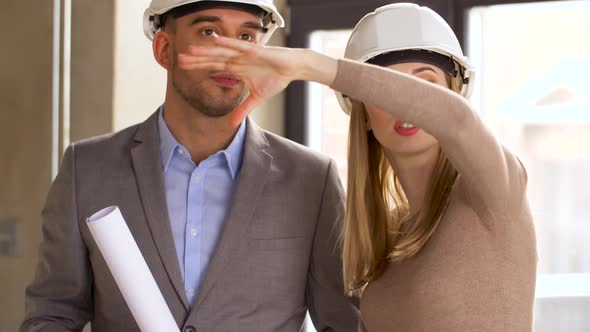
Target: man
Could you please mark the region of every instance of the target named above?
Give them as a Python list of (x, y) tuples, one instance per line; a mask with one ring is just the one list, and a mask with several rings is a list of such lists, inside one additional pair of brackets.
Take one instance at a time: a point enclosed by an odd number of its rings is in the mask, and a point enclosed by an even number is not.
[(73, 144), (65, 153), (61, 169), (51, 188), (43, 214), (43, 236), (36, 275), (26, 294), (26, 315), (21, 331), (78, 331), (90, 320), (93, 332), (138, 331), (137, 326), (84, 220), (103, 207), (115, 205), (119, 207), (179, 327), (184, 331), (299, 331), (307, 308), (318, 331), (354, 331), (359, 324), (358, 310), (343, 294), (338, 236), (343, 213), (343, 195), (334, 164), (330, 159), (261, 129), (248, 118), (237, 125), (227, 119), (249, 94), (241, 79), (222, 72), (179, 69), (176, 58), (191, 45), (205, 46), (215, 34), (261, 43), (282, 20), (271, 0), (193, 1), (154, 0), (146, 13), (146, 35), (153, 36), (153, 51), (157, 62), (168, 71), (165, 104), (145, 122), (116, 133)]

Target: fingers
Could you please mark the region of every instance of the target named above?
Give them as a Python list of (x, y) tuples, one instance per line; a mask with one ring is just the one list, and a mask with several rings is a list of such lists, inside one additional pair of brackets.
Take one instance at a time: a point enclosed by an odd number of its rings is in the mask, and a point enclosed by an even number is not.
[(231, 38), (219, 36), (214, 37), (216, 38), (212, 38), (213, 42), (217, 45), (232, 49), (236, 51), (245, 52), (252, 52), (256, 50), (259, 45), (253, 43)]
[(181, 68), (186, 70), (203, 69), (238, 71), (243, 70), (245, 66), (245, 64), (240, 58), (236, 58), (221, 56), (197, 55), (187, 54), (178, 54), (178, 63)]
[(224, 58), (231, 58), (239, 56), (241, 52), (230, 48), (222, 47), (216, 47), (214, 46), (204, 47), (190, 45), (186, 54), (197, 56), (219, 57)]
[(225, 70), (235, 70), (240, 68), (239, 66), (248, 61), (239, 55), (243, 54), (239, 51), (223, 47), (212, 46), (202, 47), (194, 46), (190, 45), (186, 53), (182, 53), (178, 55), (178, 62), (181, 68), (187, 70), (202, 69)]
[(246, 70), (245, 66), (236, 64), (223, 62), (213, 61), (184, 62), (179, 61), (178, 63), (180, 67), (184, 70), (198, 70), (196, 69), (219, 71), (230, 72), (238, 76), (242, 76)]
[[(227, 63), (238, 64), (244, 64), (253, 61), (252, 55), (256, 55), (256, 44), (225, 37), (215, 36), (216, 37), (210, 39), (217, 45), (199, 46), (190, 45), (186, 52), (178, 55), (178, 61), (181, 68), (188, 70), (192, 69), (207, 68), (218, 70), (228, 70)], [(249, 56), (243, 56), (247, 54)]]
[(231, 65), (227, 63), (223, 62), (184, 62), (179, 59), (178, 63), (180, 67), (185, 70), (192, 70), (201, 69), (221, 71), (230, 71), (229, 67), (231, 67)]
[(242, 122), (253, 110), (260, 102), (256, 97), (250, 95), (247, 99), (232, 112), (228, 117), (228, 121), (230, 125), (235, 126)]
[(210, 63), (227, 63), (231, 61), (231, 58), (220, 57), (210, 56), (198, 56), (187, 54), (179, 54), (178, 57), (178, 62), (181, 64), (187, 64)]

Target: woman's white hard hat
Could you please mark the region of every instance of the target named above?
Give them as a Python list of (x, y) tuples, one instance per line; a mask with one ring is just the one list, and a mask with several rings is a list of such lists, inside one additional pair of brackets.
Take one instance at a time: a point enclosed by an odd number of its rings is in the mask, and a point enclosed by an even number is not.
[[(344, 58), (365, 62), (379, 55), (402, 50), (422, 50), (434, 52), (452, 58), (462, 67), (458, 75), (462, 75), (464, 84), (461, 93), (466, 98), (471, 94), (474, 71), (468, 59), (463, 53), (459, 41), (450, 27), (442, 17), (429, 8), (410, 3), (397, 3), (380, 7), (373, 12), (368, 14), (360, 20), (354, 29), (348, 41)], [(349, 115), (351, 110), (351, 101), (340, 93), (335, 93), (343, 110)]]
[(276, 29), (280, 27), (283, 28), (285, 23), (283, 18), (278, 11), (272, 0), (152, 0), (149, 7), (144, 12), (143, 22), (144, 32), (148, 39), (152, 40), (159, 28), (157, 20), (156, 21), (157, 16), (165, 13), (177, 7), (193, 3), (201, 2), (203, 1), (214, 2), (218, 1), (228, 3), (234, 3), (252, 5), (259, 7), (267, 13), (267, 24), (265, 27), (267, 30), (261, 42), (262, 44), (266, 43)]

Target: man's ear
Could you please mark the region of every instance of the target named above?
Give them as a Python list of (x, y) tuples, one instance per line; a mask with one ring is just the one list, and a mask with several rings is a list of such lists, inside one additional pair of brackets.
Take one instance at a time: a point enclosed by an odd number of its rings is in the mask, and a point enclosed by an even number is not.
[(171, 68), (171, 46), (172, 48), (170, 37), (171, 39), (171, 35), (164, 31), (160, 31), (155, 34), (152, 43), (152, 47), (155, 60), (164, 68), (168, 70)]

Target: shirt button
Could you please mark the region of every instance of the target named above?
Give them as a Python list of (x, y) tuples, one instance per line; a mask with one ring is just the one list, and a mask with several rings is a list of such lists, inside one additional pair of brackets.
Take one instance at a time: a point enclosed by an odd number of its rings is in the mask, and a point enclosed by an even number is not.
[(179, 149), (178, 152), (179, 154), (184, 155), (184, 151), (181, 149)]
[(194, 288), (193, 290), (192, 288), (188, 290), (190, 291), (188, 292), (190, 297), (193, 297), (195, 294)]
[(192, 326), (188, 326), (184, 328), (183, 331), (184, 332), (196, 332), (196, 329)]
[(191, 228), (190, 233), (192, 238), (195, 238), (197, 236), (197, 232), (196, 228)]
[(199, 182), (200, 180), (200, 176), (198, 175), (197, 174), (194, 178), (195, 183), (196, 182)]

